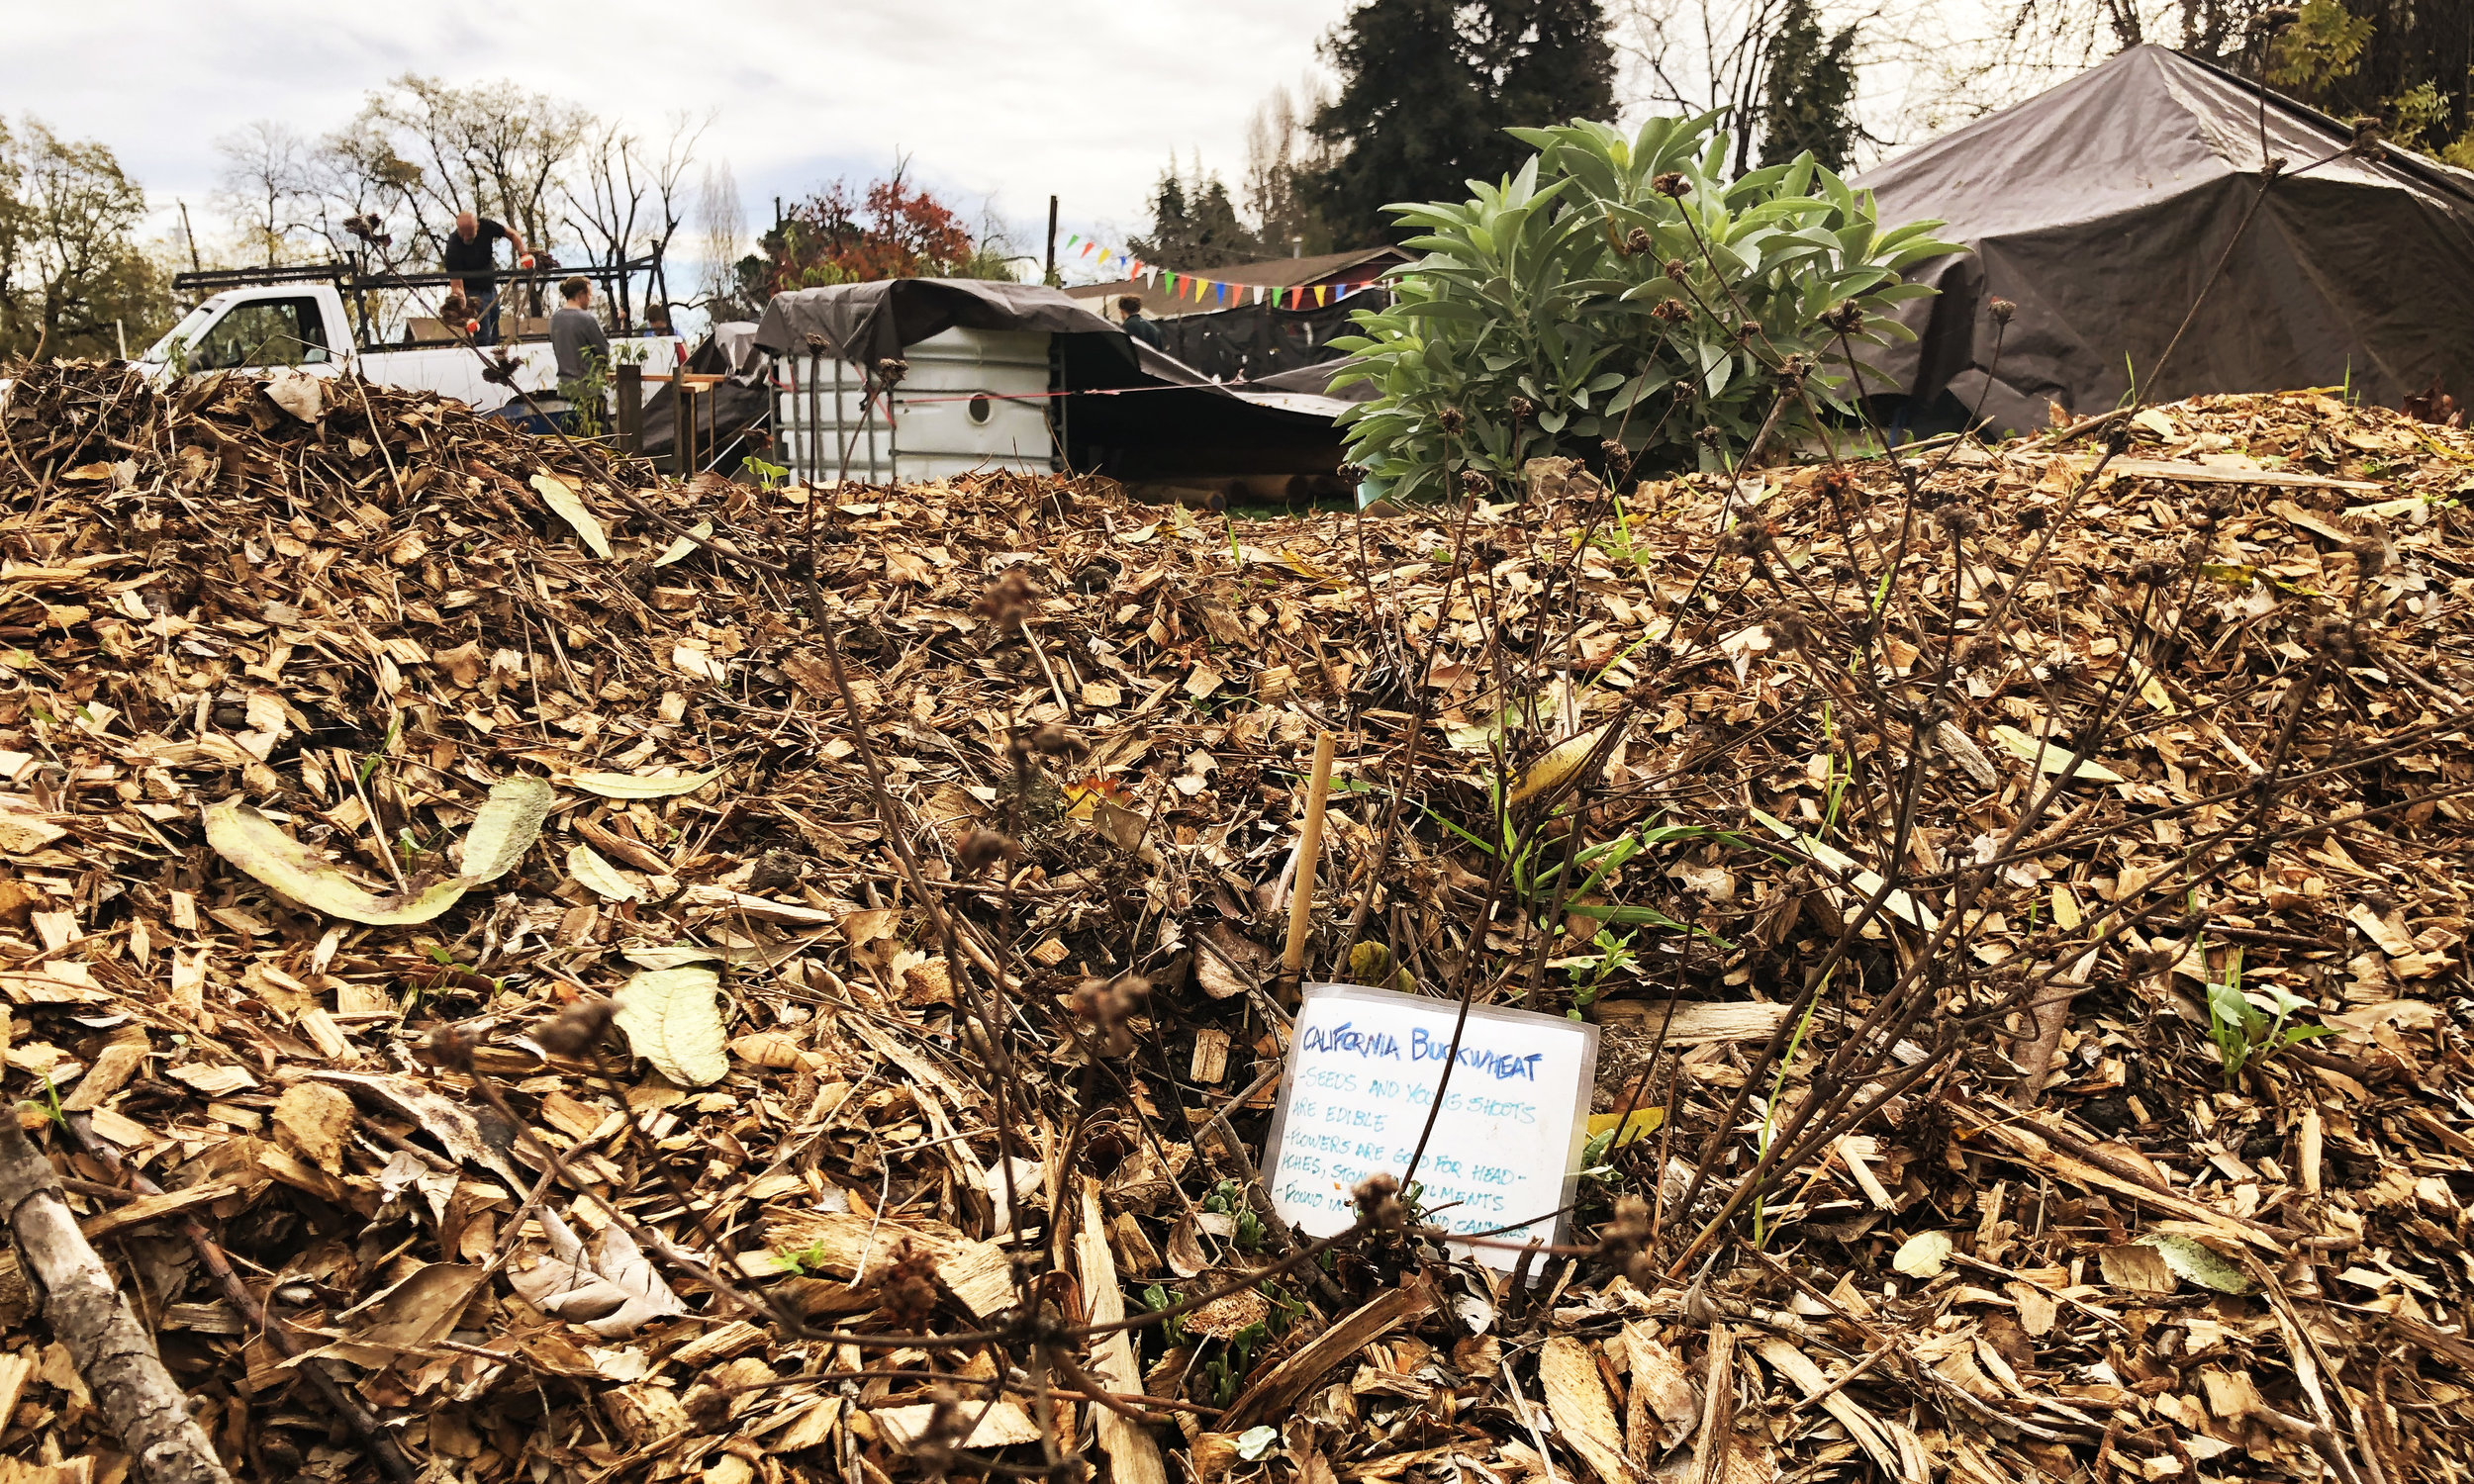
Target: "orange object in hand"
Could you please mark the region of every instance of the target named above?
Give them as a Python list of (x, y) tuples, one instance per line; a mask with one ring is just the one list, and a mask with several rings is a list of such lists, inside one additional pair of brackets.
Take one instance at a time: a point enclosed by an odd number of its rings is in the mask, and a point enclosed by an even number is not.
[(532, 269), (535, 265), (534, 256), (528, 253), (521, 256), (519, 260), (519, 267), (523, 269)]

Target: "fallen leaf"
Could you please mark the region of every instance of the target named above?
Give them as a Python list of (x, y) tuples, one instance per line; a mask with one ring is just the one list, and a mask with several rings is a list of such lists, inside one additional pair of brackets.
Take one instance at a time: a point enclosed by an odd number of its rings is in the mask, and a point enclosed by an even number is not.
[(549, 1250), (525, 1264), (509, 1266), (508, 1279), (521, 1297), (548, 1315), (583, 1326), (606, 1339), (631, 1334), (648, 1321), (685, 1313), (685, 1308), (622, 1227), (614, 1224), (602, 1230), (590, 1253), (564, 1221), (546, 1208), (536, 1214)]
[(1948, 1231), (1928, 1230), (1909, 1238), (1893, 1256), (1892, 1265), (1900, 1273), (1923, 1280), (1939, 1276), (1948, 1266), (1953, 1250), (1953, 1242)]
[(618, 871), (587, 845), (579, 843), (570, 848), (565, 860), (569, 873), (580, 883), (604, 897), (613, 900), (641, 900), (645, 892), (626, 881)]
[(572, 527), (597, 556), (608, 560), (613, 553), (606, 531), (581, 498), (579, 492), (570, 480), (558, 475), (544, 472), (534, 474), (529, 482), (548, 507)]
[(1564, 740), (1536, 760), (1504, 800), (1507, 807), (1557, 788), (1574, 776), (1593, 752), (1607, 728), (1602, 726)]
[(631, 1050), (676, 1084), (701, 1087), (718, 1081), (728, 1073), (727, 1041), (718, 994), (719, 974), (708, 967), (684, 967), (637, 972), (617, 996), (616, 1023), (626, 1033)]
[(516, 775), (494, 783), (484, 803), (475, 814), (464, 840), (462, 859), (463, 880), (472, 885), (499, 880), (517, 867), (535, 839), (554, 802), (554, 790), (546, 781), (527, 775)]
[(599, 796), (626, 800), (636, 800), (679, 795), (700, 788), (721, 777), (722, 770), (715, 769), (706, 773), (663, 778), (611, 773), (578, 774), (567, 780), (576, 788)]
[(702, 539), (711, 537), (714, 528), (710, 519), (699, 521), (689, 528), (691, 534), (678, 537), (650, 565), (656, 569), (673, 564), (685, 558), (697, 549)]
[(361, 889), (331, 865), (236, 797), (203, 808), (208, 843), (222, 857), (252, 878), (302, 906), (333, 916), (369, 925), (406, 925), (429, 921), (446, 911), (463, 895), (467, 884), (461, 880), (444, 881), (416, 893), (383, 896)]

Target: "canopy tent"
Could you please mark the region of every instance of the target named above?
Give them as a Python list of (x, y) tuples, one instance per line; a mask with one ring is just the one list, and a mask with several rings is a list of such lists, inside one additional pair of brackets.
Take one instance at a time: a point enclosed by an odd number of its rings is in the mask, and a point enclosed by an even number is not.
[[(1885, 163), (1854, 182), (1875, 193), (1883, 222), (1943, 219), (1941, 235), (1972, 250), (1920, 265), (1910, 276), (1943, 292), (1899, 307), (1920, 339), (1870, 353), (1917, 412), (1950, 402), (2014, 430), (2045, 425), (2049, 402), (2078, 417), (2116, 407), (2139, 376), (2141, 395), (2155, 398), (2347, 384), (2363, 397), (2392, 404), (2437, 380), (2462, 396), (2474, 379), (2474, 175), (2397, 149), (2347, 154), (2347, 127), (2206, 63), (2151, 46), (2136, 47), (2056, 88)], [(2155, 386), (2144, 384), (2222, 258), (2227, 266)], [(2247, 231), (2234, 239), (2260, 187), (2263, 159), (2284, 161)], [(1999, 297), (2019, 306), (1999, 345), (1989, 304)]]

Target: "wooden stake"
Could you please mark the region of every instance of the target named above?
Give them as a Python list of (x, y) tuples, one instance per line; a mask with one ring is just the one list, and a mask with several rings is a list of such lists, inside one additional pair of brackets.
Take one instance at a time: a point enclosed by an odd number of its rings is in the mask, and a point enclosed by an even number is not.
[(1336, 739), (1333, 733), (1325, 730), (1318, 735), (1295, 872), (1283, 975), (1292, 984), (1301, 979), (1323, 828), (1325, 805)]

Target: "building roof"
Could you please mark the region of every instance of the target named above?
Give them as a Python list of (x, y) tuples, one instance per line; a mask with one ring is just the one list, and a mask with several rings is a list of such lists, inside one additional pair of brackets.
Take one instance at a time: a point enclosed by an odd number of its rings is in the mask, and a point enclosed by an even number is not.
[[(1369, 281), (1395, 264), (1412, 261), (1412, 255), (1388, 245), (1343, 252), (1275, 259), (1197, 270), (1187, 276), (1209, 282), (1284, 288)], [(1112, 300), (1127, 293), (1140, 296), (1145, 314), (1156, 319), (1210, 312), (1231, 307), (1209, 293), (1199, 302), (1131, 279), (1070, 287), (1065, 291), (1076, 300)]]

